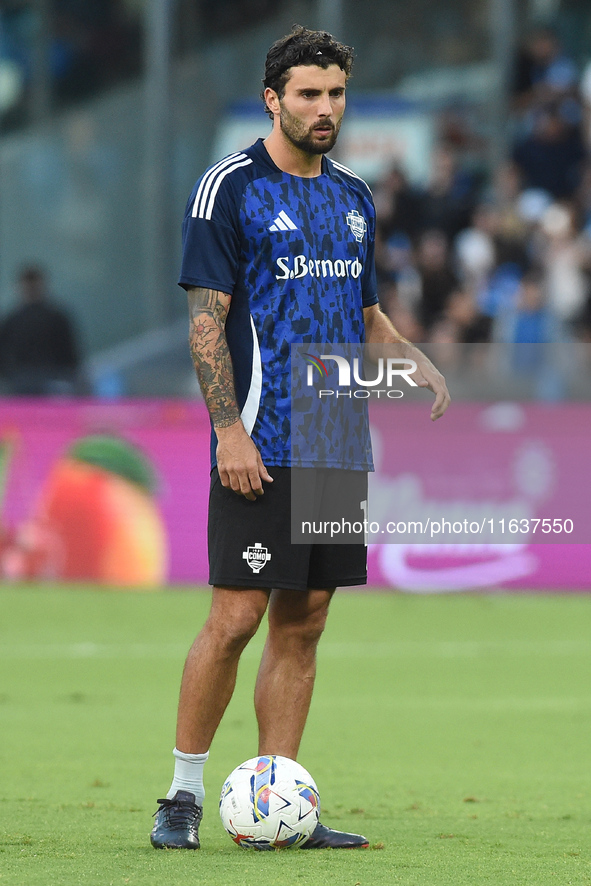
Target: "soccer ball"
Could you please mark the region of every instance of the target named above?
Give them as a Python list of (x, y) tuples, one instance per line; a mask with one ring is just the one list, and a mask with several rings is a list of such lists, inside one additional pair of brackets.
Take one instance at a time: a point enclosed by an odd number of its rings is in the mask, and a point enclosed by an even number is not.
[(298, 763), (286, 757), (270, 755), (250, 759), (235, 769), (227, 778), (222, 788), (220, 799), (220, 815), (224, 827), (236, 844), (244, 848), (267, 850), (298, 846), (310, 836), (317, 825), (320, 812), (320, 799), (316, 785), (309, 773)]

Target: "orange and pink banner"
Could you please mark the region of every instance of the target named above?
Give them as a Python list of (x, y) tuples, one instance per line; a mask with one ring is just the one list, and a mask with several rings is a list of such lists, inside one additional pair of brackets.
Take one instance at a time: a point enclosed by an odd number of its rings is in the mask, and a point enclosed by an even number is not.
[[(589, 591), (591, 572), (591, 517), (588, 444), (591, 437), (591, 406), (575, 404), (549, 405), (506, 403), (479, 404), (457, 403), (435, 425), (429, 421), (427, 404), (376, 405), (370, 410), (376, 472), (371, 478), (369, 519), (382, 529), (369, 534), (369, 585), (418, 593), (492, 588)], [(209, 421), (203, 404), (186, 401), (64, 401), (0, 399), (0, 577), (5, 581), (90, 581), (125, 587), (207, 582), (206, 519), (209, 482)]]

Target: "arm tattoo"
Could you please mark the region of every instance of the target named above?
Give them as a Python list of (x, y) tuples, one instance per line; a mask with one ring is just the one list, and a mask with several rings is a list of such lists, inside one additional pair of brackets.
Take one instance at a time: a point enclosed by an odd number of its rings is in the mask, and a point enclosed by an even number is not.
[(225, 323), (231, 299), (226, 293), (204, 288), (190, 288), (188, 292), (190, 323), (189, 341), (191, 354), (203, 396), (211, 417), (214, 427), (226, 427), (236, 423), (240, 416), (235, 393), (233, 369), (225, 333)]

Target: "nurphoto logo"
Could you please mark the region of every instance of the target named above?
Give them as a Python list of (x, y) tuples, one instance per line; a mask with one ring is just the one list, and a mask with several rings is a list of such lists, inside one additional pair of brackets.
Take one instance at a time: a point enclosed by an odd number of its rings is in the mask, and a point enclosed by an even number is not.
[(331, 354), (323, 354), (318, 357), (307, 353), (303, 355), (307, 365), (307, 386), (315, 389), (315, 369), (320, 376), (321, 383), (327, 383), (330, 369), (334, 370), (334, 366), (327, 367), (326, 361), (334, 361), (338, 369), (338, 378), (337, 387), (342, 390), (327, 387), (317, 390), (319, 399), (331, 397), (365, 399), (374, 396), (379, 399), (382, 395), (391, 399), (399, 399), (404, 396), (403, 391), (393, 388), (394, 383), (402, 380), (412, 387), (417, 387), (417, 383), (411, 377), (417, 368), (416, 361), (407, 358), (380, 357), (375, 365), (376, 376), (370, 379), (362, 378), (360, 364), (364, 363), (358, 356), (350, 360), (341, 355)]

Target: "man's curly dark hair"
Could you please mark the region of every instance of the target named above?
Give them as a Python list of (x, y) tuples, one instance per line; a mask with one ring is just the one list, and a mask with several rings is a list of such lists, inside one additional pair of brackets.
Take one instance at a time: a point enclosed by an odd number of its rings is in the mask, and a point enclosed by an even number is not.
[[(276, 41), (270, 48), (267, 55), (261, 97), (264, 101), (264, 89), (269, 88), (274, 90), (280, 99), (283, 97), (286, 83), (289, 79), (289, 69), (294, 66), (313, 65), (326, 69), (331, 65), (335, 64), (344, 71), (348, 79), (351, 73), (353, 61), (353, 48), (339, 42), (328, 32), (311, 30), (296, 24), (291, 33)], [(266, 112), (272, 119), (273, 115), (265, 104)]]

